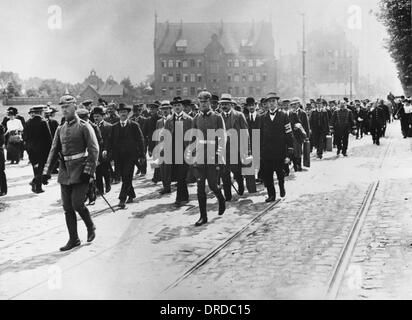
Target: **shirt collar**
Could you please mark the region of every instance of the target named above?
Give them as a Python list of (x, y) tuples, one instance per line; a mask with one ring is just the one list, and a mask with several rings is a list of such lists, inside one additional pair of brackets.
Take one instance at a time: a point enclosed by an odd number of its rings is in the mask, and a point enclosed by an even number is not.
[(203, 116), (210, 116), (212, 114), (212, 110), (209, 110), (209, 111), (205, 113), (202, 111), (201, 112)]
[(72, 118), (69, 122), (68, 120), (68, 125), (72, 125), (80, 120), (80, 118), (76, 115), (78, 114), (76, 114), (73, 119)]

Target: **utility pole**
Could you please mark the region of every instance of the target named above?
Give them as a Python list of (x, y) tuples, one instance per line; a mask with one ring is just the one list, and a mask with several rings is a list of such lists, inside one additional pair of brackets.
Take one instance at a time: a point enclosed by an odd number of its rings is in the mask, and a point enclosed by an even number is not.
[(306, 104), (305, 98), (306, 84), (306, 56), (305, 37), (305, 13), (300, 14), (302, 15), (302, 102), (305, 107)]
[(350, 83), (350, 101), (352, 101), (353, 91), (352, 87), (353, 85), (353, 80), (352, 63), (352, 53), (350, 53), (350, 64), (349, 69), (350, 67), (349, 71), (350, 71), (349, 77)]

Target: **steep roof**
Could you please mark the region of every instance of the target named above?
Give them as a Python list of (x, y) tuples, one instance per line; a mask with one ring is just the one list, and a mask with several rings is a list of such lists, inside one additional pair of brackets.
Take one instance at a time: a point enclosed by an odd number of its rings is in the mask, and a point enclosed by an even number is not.
[(118, 84), (114, 85), (112, 85), (104, 84), (103, 86), (98, 89), (98, 94), (102, 96), (122, 96), (124, 92), (124, 90), (123, 86)]
[(201, 54), (210, 42), (213, 34), (217, 34), (217, 39), (224, 48), (226, 54), (238, 54), (242, 45), (250, 47), (251, 51), (273, 56), (274, 50), (274, 43), (271, 23), (262, 21), (258, 23), (200, 23), (157, 23), (155, 36), (156, 52), (160, 54), (170, 54), (176, 52), (176, 43), (178, 40), (180, 44), (185, 42), (180, 40), (186, 40), (186, 54)]

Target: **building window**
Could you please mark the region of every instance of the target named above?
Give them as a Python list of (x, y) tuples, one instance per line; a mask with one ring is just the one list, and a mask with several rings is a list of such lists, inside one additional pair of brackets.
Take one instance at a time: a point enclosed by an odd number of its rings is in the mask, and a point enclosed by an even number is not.
[(246, 82), (247, 80), (247, 79), (246, 75), (242, 75), (242, 82)]
[(172, 72), (171, 74), (168, 75), (168, 80), (169, 82), (173, 82), (174, 81)]
[(253, 67), (253, 59), (249, 59), (248, 62), (248, 67)]
[(190, 60), (190, 65), (191, 67), (195, 67), (195, 60), (193, 59)]
[(234, 67), (239, 67), (240, 65), (239, 61), (240, 60), (236, 59), (234, 61)]
[(167, 74), (162, 74), (161, 80), (162, 79), (161, 81), (163, 82), (167, 82)]
[(183, 74), (183, 82), (189, 82), (189, 75), (187, 74)]
[(234, 82), (239, 82), (240, 81), (240, 77), (239, 74), (235, 74), (234, 77)]
[(232, 75), (229, 74), (227, 77), (227, 81), (230, 82), (232, 81)]
[(249, 87), (248, 89), (248, 93), (249, 95), (253, 95), (254, 93), (254, 88), (253, 87)]
[(241, 91), (241, 95), (244, 96), (246, 95), (246, 88), (244, 87), (242, 87)]
[(187, 60), (183, 60), (183, 64), (182, 62), (183, 68), (187, 68), (188, 66), (188, 64)]
[(239, 94), (239, 87), (235, 87), (235, 95), (238, 96)]
[(168, 66), (169, 68), (173, 68), (173, 64), (174, 66), (173, 61), (173, 60), (170, 59), (168, 62)]
[(190, 87), (190, 94), (191, 96), (195, 96), (196, 94), (196, 88), (194, 87)]
[(246, 67), (247, 65), (247, 61), (246, 60), (242, 60), (242, 67)]
[(261, 81), (261, 74), (260, 73), (256, 73), (255, 76), (256, 81)]
[(169, 87), (169, 96), (172, 97), (174, 96), (174, 88), (173, 87)]
[(262, 76), (262, 81), (266, 81), (267, 79), (267, 75), (265, 72)]
[(229, 59), (227, 63), (228, 68), (229, 67), (233, 67), (233, 60), (231, 59)]
[(183, 96), (187, 97), (188, 95), (188, 88), (187, 87), (183, 87), (182, 94)]
[(197, 82), (202, 82), (202, 75), (201, 74), (197, 74)]
[(202, 60), (198, 60), (197, 63), (197, 67), (201, 68), (202, 66)]
[(248, 76), (248, 80), (249, 82), (253, 82), (254, 81), (254, 77), (253, 74), (249, 74)]
[(182, 92), (181, 88), (179, 87), (177, 87), (176, 90), (176, 96), (181, 96)]
[(166, 96), (167, 94), (167, 88), (162, 87), (164, 88), (161, 89), (162, 95), (162, 96)]
[(216, 62), (212, 62), (210, 65), (210, 73), (219, 73), (219, 64)]
[(161, 64), (162, 68), (166, 68), (167, 66), (167, 61), (165, 60), (161, 60)]
[(190, 74), (190, 82), (195, 82), (196, 81), (195, 76), (195, 74)]
[(228, 87), (228, 93), (231, 94), (232, 94), (233, 89), (231, 88), (233, 87)]
[(181, 68), (182, 66), (181, 60), (176, 60), (176, 66), (177, 68)]
[(181, 74), (177, 73), (176, 76), (176, 82), (180, 82), (181, 80)]

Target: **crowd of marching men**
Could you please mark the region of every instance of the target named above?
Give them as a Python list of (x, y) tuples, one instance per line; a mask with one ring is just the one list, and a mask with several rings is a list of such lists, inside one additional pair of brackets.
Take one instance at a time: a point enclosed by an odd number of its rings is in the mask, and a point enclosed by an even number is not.
[[(29, 109), (30, 118), (26, 122), (15, 107), (9, 107), (7, 115), (3, 120), (0, 132), (0, 195), (7, 195), (7, 185), (5, 172), (4, 143), (10, 164), (18, 164), (26, 150), (35, 175), (30, 183), (33, 193), (43, 193), (42, 185), (47, 184), (52, 173), (59, 173), (59, 183), (66, 186), (82, 182), (88, 185), (79, 201), (93, 205), (98, 195), (109, 193), (112, 184), (122, 183), (119, 199), (119, 207), (123, 208), (136, 197), (132, 183), (133, 175), (145, 176), (147, 172), (147, 158), (152, 156), (155, 164), (157, 155), (153, 153), (159, 139), (153, 133), (159, 129), (167, 129), (172, 132), (176, 122), (182, 120), (184, 131), (195, 128), (205, 132), (209, 129), (248, 130), (250, 138), (254, 129), (260, 129), (260, 163), (256, 175), (242, 176), (245, 159), (251, 156), (252, 142), (249, 138), (246, 154), (239, 154), (238, 162), (230, 161), (230, 138), (224, 137), (222, 141), (197, 141), (205, 144), (216, 143), (216, 164), (207, 165), (172, 163), (157, 164), (152, 178), (153, 183), (163, 182), (160, 194), (171, 194), (171, 182), (177, 182), (175, 207), (185, 205), (189, 200), (187, 184), (196, 182), (200, 214), (197, 226), (207, 223), (205, 180), (219, 201), (219, 215), (225, 212), (225, 201), (232, 201), (232, 188), (241, 196), (245, 191), (245, 181), (248, 192), (256, 192), (256, 182), (263, 182), (268, 192), (267, 202), (275, 201), (276, 197), (273, 176), (276, 171), (281, 198), (286, 195), (284, 179), (289, 173), (291, 166), (297, 172), (302, 171), (302, 166), (310, 167), (310, 154), (315, 148), (317, 158), (322, 159), (323, 151), (332, 151), (332, 146), (336, 147), (338, 155), (347, 156), (349, 135), (353, 134), (359, 140), (370, 133), (374, 144), (379, 145), (381, 137), (385, 135), (386, 124), (394, 119), (400, 119), (402, 133), (405, 138), (412, 135), (412, 110), (410, 98), (388, 95), (387, 100), (350, 100), (346, 98), (338, 101), (327, 101), (321, 98), (304, 103), (298, 98), (282, 99), (275, 93), (270, 93), (258, 101), (249, 96), (241, 105), (228, 94), (223, 94), (219, 97), (203, 90), (194, 101), (177, 97), (170, 101), (156, 101), (152, 103), (129, 106), (123, 103), (107, 102), (99, 98), (96, 106), (91, 99), (78, 104), (74, 97), (67, 95), (61, 98), (63, 116), (60, 120), (55, 118), (59, 110), (49, 103), (45, 106), (35, 106)], [(93, 132), (88, 141), (80, 143), (74, 134), (76, 119), (81, 119), (81, 124), (88, 123)], [(75, 114), (71, 119), (67, 110), (69, 106), (74, 106)], [(96, 154), (95, 165), (88, 163), (92, 154)], [(79, 177), (72, 179), (72, 172), (79, 170)], [(218, 162), (219, 156), (225, 157), (224, 161)], [(188, 141), (183, 141), (184, 148), (188, 147)], [(93, 229), (89, 220), (88, 231)], [(172, 147), (174, 160), (176, 155)], [(232, 174), (237, 186), (232, 181)]]

